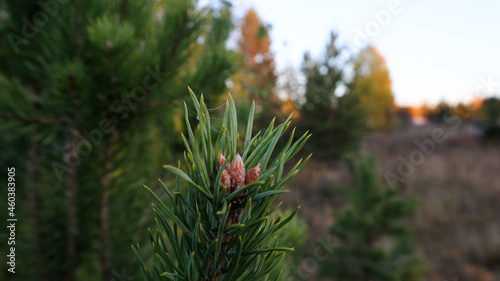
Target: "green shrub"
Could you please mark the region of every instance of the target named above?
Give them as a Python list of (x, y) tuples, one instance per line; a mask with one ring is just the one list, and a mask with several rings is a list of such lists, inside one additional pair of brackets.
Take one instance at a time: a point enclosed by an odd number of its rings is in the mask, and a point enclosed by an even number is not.
[(381, 188), (378, 182), (375, 165), (372, 159), (364, 159), (358, 163), (351, 156), (347, 162), (352, 177), (353, 187), (348, 193), (348, 202), (341, 212), (336, 213), (335, 220), (331, 232), (340, 244), (334, 250), (330, 259), (323, 263), (321, 273), (335, 280), (343, 280), (360, 281), (371, 280), (376, 281), (421, 280), (423, 273), (420, 260), (414, 255), (415, 245), (412, 230), (404, 224), (404, 220), (414, 214), (417, 205), (415, 199), (405, 200), (400, 197), (394, 188)]

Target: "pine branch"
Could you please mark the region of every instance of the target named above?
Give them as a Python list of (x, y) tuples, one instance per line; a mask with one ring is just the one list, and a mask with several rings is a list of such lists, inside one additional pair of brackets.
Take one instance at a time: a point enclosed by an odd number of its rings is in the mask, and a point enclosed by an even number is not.
[[(199, 123), (196, 130), (192, 131), (187, 107), (185, 104), (185, 119), (188, 138), (181, 136), (186, 147), (184, 160), (185, 172), (178, 167), (165, 166), (166, 169), (176, 175), (175, 190), (173, 194), (161, 180), (160, 182), (171, 201), (168, 205), (147, 187), (155, 201), (154, 209), (156, 214), (157, 232), (150, 234), (154, 254), (153, 259), (154, 270), (149, 271), (139, 256), (139, 249), (135, 247), (135, 253), (141, 262), (145, 280), (159, 280), (166, 276), (173, 280), (203, 280), (207, 281), (232, 280), (257, 280), (268, 275), (282, 258), (285, 253), (294, 249), (280, 246), (275, 233), (293, 219), (299, 209), (286, 218), (272, 218), (275, 209), (270, 209), (277, 195), (286, 193), (280, 189), (299, 172), (309, 159), (301, 160), (293, 167), (287, 175), (283, 175), (284, 166), (303, 146), (310, 136), (308, 132), (293, 143), (293, 132), (284, 148), (270, 161), (276, 145), (289, 126), (291, 117), (275, 128), (273, 120), (264, 134), (252, 137), (252, 127), (255, 105), (251, 108), (241, 157), (238, 151), (238, 132), (236, 108), (231, 95), (227, 101), (222, 124), (215, 142), (211, 135), (211, 119), (202, 95), (199, 101), (189, 88)], [(179, 179), (185, 180), (189, 184), (186, 192), (180, 190)]]

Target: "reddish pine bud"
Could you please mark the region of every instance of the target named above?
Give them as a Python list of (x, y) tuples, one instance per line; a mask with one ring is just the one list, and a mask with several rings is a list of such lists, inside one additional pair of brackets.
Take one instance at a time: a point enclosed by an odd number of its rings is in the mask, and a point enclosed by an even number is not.
[(217, 162), (217, 166), (219, 170), (220, 168), (223, 164), (224, 164), (226, 160), (224, 156), (221, 154), (219, 154), (218, 160)]
[(241, 157), (238, 153), (231, 163), (229, 170), (229, 174), (231, 179), (231, 192), (232, 192), (244, 186), (245, 178), (245, 167)]
[(226, 195), (229, 195), (231, 192), (230, 186), (231, 184), (231, 179), (227, 170), (223, 170), (221, 178), (220, 188), (226, 187)]
[(247, 176), (246, 174), (245, 184), (249, 184), (256, 181), (260, 176), (261, 172), (260, 168), (261, 166), (260, 162), (259, 164), (254, 167), (248, 171)]

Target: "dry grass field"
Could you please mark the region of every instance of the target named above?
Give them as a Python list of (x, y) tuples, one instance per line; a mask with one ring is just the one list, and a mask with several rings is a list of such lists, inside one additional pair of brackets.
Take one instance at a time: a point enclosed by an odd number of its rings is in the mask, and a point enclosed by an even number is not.
[[(373, 133), (366, 138), (362, 146), (362, 154), (368, 154), (375, 157), (380, 176), (380, 181), (385, 185), (389, 180), (398, 188), (403, 196), (418, 196), (420, 203), (417, 213), (409, 223), (415, 231), (419, 254), (425, 258), (429, 276), (425, 280), (438, 281), (449, 280), (472, 281), (487, 281), (500, 280), (500, 143), (484, 142), (477, 134), (471, 125), (460, 124), (455, 126), (430, 126), (406, 128), (387, 133)], [(343, 206), (343, 197), (332, 192), (332, 187), (342, 187), (349, 186), (349, 176), (344, 165), (339, 161), (321, 162), (312, 160), (288, 187), (290, 191), (283, 199), (288, 206), (302, 205), (300, 215), (309, 224), (309, 252), (314, 251), (315, 241), (318, 237), (327, 237), (329, 228), (333, 222), (333, 212)]]

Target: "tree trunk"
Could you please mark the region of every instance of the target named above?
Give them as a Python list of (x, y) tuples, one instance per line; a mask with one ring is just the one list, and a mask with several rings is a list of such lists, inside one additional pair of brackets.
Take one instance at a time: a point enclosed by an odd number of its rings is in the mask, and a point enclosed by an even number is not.
[(75, 280), (75, 274), (77, 261), (76, 252), (76, 236), (78, 228), (78, 209), (76, 203), (76, 199), (78, 186), (77, 179), (77, 171), (75, 163), (79, 157), (76, 145), (77, 145), (76, 140), (73, 135), (67, 132), (66, 137), (65, 150), (63, 158), (63, 161), (66, 166), (70, 168), (64, 179), (64, 184), (66, 188), (66, 204), (68, 211), (68, 221), (66, 237), (66, 257), (67, 267), (66, 280), (71, 281)]
[(42, 232), (39, 214), (40, 214), (40, 198), (38, 194), (38, 178), (36, 173), (36, 169), (39, 164), (39, 155), (37, 152), (37, 147), (33, 140), (31, 141), (28, 154), (29, 155), (26, 170), (26, 184), (27, 182), (26, 194), (28, 206), (31, 206), (28, 220), (32, 227), (32, 231), (30, 237), (31, 247), (35, 256), (37, 257), (36, 264), (36, 275), (39, 281), (48, 281), (46, 270), (46, 261), (43, 253), (41, 241), (44, 241)]
[(116, 132), (113, 132), (110, 136), (109, 140), (106, 144), (105, 151), (101, 159), (101, 163), (104, 163), (104, 170), (101, 179), (101, 189), (100, 212), (100, 231), (101, 253), (101, 280), (106, 281), (111, 279), (112, 261), (111, 262), (112, 252), (110, 241), (110, 212), (109, 208), (110, 202), (111, 177), (114, 169), (114, 149), (118, 140), (118, 136)]

